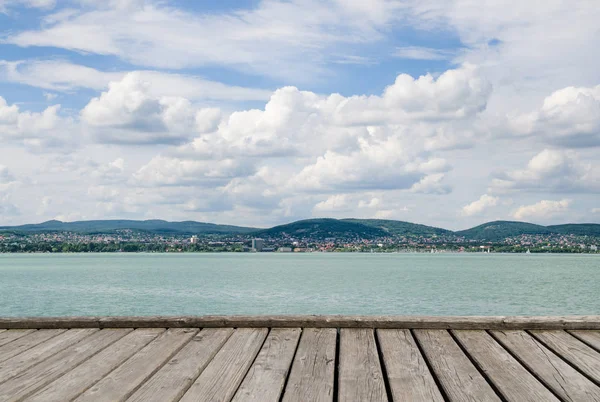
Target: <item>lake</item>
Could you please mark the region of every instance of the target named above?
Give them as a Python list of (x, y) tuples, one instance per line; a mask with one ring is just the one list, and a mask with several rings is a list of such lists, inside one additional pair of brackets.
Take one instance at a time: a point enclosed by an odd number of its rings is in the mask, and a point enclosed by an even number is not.
[(239, 254), (0, 254), (0, 316), (133, 315), (276, 314), (367, 314), (404, 315), (555, 315), (600, 314), (600, 255), (494, 254), (370, 254), (318, 253), (304, 254), (247, 253)]

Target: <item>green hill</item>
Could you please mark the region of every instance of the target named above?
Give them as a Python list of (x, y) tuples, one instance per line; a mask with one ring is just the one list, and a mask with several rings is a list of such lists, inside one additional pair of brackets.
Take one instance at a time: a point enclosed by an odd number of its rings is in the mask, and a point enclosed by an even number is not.
[(153, 233), (172, 234), (242, 234), (256, 231), (256, 228), (242, 227), (190, 221), (178, 222), (170, 222), (162, 220), (147, 220), (143, 221), (131, 220), (100, 220), (67, 222), (63, 222), (56, 220), (53, 220), (42, 223), (8, 227), (0, 227), (0, 230), (6, 230), (29, 233), (38, 232), (66, 232), (89, 233), (109, 233), (118, 230), (123, 230), (128, 229), (138, 231), (144, 231)]
[(519, 236), (525, 234), (529, 235), (542, 234), (550, 234), (554, 232), (546, 227), (539, 225), (524, 222), (502, 221), (494, 221), (477, 226), (473, 228), (461, 231), (455, 232), (456, 235), (464, 237), (471, 240), (499, 241), (509, 237)]
[(600, 224), (568, 224), (547, 226), (548, 229), (554, 232), (565, 234), (571, 234), (581, 236), (587, 236), (600, 237)]
[(412, 236), (453, 235), (452, 231), (444, 229), (418, 224), (408, 222), (391, 220), (371, 219), (344, 219), (341, 221), (353, 222), (381, 229), (390, 235), (399, 236)]
[(371, 239), (389, 236), (389, 233), (383, 229), (353, 221), (324, 218), (325, 219), (311, 219), (298, 221), (291, 223), (256, 232), (255, 235), (264, 237), (279, 238), (291, 237), (298, 238), (309, 237), (315, 239), (324, 239), (328, 238), (347, 239), (359, 238), (366, 239)]

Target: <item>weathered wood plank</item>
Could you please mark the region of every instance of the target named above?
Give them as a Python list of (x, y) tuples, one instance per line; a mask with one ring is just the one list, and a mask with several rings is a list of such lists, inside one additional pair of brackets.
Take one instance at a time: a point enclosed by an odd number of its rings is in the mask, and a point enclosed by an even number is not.
[(268, 329), (250, 329), (246, 328), (236, 330), (181, 399), (181, 402), (204, 401), (230, 401), (258, 353), (268, 333)]
[(373, 329), (357, 329), (343, 328), (340, 333), (338, 388), (338, 401), (386, 401), (388, 400)]
[(6, 402), (15, 401), (19, 401), (35, 392), (74, 368), (103, 349), (132, 331), (131, 329), (108, 329), (95, 332), (81, 342), (77, 343), (14, 377), (0, 385), (0, 400)]
[(513, 353), (521, 363), (531, 371), (560, 397), (567, 401), (600, 401), (600, 388), (594, 384), (537, 341), (525, 331), (493, 331), (492, 334), (502, 345)]
[(580, 370), (588, 375), (598, 385), (600, 385), (600, 353), (588, 346), (571, 335), (564, 331), (531, 331), (532, 335), (555, 352), (573, 364)]
[(434, 373), (448, 397), (452, 401), (469, 401), (473, 402), (494, 401), (500, 401), (499, 397), (446, 330), (415, 330), (414, 333)]
[(22, 337), (35, 331), (35, 329), (14, 329), (12, 330), (6, 330), (0, 334), (0, 347), (14, 341)]
[(5, 381), (15, 376), (20, 373), (69, 347), (99, 331), (98, 329), (76, 329), (67, 331), (5, 361), (0, 364), (0, 383)]
[(127, 401), (148, 402), (159, 402), (178, 401), (193, 383), (234, 331), (230, 328), (224, 329), (205, 329), (196, 334), (188, 344), (183, 348), (166, 364), (131, 396)]
[(541, 383), (533, 376), (485, 331), (469, 330), (465, 331), (452, 331), (458, 340), (491, 381), (507, 400), (512, 401), (534, 402), (545, 401), (559, 401), (556, 397)]
[(158, 336), (165, 329), (138, 329), (128, 334), (78, 366), (55, 381), (49, 384), (27, 400), (30, 402), (54, 402), (69, 401), (74, 399), (125, 361)]
[(429, 316), (348, 316), (334, 315), (330, 316), (308, 315), (283, 315), (281, 316), (192, 316), (174, 317), (164, 316), (142, 317), (74, 317), (0, 318), (0, 328), (40, 329), (69, 328), (201, 328), (227, 327), (242, 328), (282, 327), (293, 328), (301, 327), (324, 328), (370, 328), (393, 329), (538, 329), (590, 329), (600, 330), (600, 315), (580, 316), (551, 316), (547, 317), (527, 316), (457, 316), (451, 317)]
[(0, 347), (0, 363), (27, 350), (49, 339), (66, 331), (65, 329), (59, 329), (57, 330), (43, 330), (35, 331), (10, 343)]
[(600, 331), (578, 330), (569, 331), (572, 335), (586, 343), (595, 349), (600, 352)]
[(197, 333), (198, 329), (168, 329), (123, 364), (102, 379), (77, 398), (76, 401), (92, 401), (96, 402), (109, 401), (113, 402), (126, 400), (144, 382), (157, 371)]
[(283, 402), (294, 402), (313, 401), (324, 402), (333, 400), (334, 378), (337, 336), (337, 330), (333, 328), (305, 328), (302, 333), (283, 397)]
[(301, 329), (276, 328), (271, 330), (263, 346), (233, 399), (234, 402), (258, 402), (279, 401), (288, 374), (291, 366), (294, 355), (301, 333)]
[(376, 330), (392, 395), (394, 400), (405, 401), (444, 401), (443, 397), (435, 382), (419, 349), (409, 330), (401, 329)]

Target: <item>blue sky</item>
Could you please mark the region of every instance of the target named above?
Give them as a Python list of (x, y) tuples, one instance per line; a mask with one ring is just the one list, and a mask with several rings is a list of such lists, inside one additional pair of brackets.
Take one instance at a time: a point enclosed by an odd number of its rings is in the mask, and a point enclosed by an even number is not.
[(459, 229), (494, 219), (516, 219), (545, 223), (599, 221), (600, 164), (596, 156), (600, 142), (600, 78), (597, 25), (599, 11), (589, 2), (550, 1), (544, 8), (512, 0), (492, 0), (479, 5), (467, 0), (438, 1), (270, 0), (205, 2), (154, 0), (0, 0), (0, 224), (61, 220), (116, 218), (194, 220), (266, 226), (302, 218), (326, 216), (399, 219)]

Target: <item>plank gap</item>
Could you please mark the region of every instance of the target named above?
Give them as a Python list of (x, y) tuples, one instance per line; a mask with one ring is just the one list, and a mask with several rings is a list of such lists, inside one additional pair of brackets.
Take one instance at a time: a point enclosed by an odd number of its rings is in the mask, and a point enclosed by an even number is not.
[(567, 358), (560, 353), (554, 348), (546, 342), (540, 337), (532, 331), (526, 330), (526, 332), (548, 349), (581, 374), (589, 380), (595, 384), (600, 387), (600, 382), (591, 376), (587, 374), (584, 370), (581, 369)]
[(338, 385), (339, 377), (340, 355), (340, 344), (341, 332), (339, 328), (336, 328), (336, 343), (334, 361), (334, 378), (332, 395), (333, 401), (338, 401), (339, 389), (339, 383)]
[(486, 375), (484, 371), (476, 361), (469, 353), (462, 343), (458, 340), (452, 330), (448, 330), (448, 332), (455, 342), (465, 355), (479, 372), (487, 382), (494, 391), (501, 401), (508, 402), (507, 400), (499, 389), (490, 378)]
[[(509, 354), (527, 371), (538, 381), (542, 384), (558, 399), (562, 401), (564, 398), (554, 390), (550, 384), (549, 384), (540, 376), (532, 369), (529, 366), (519, 355), (515, 353), (509, 348), (490, 330), (485, 331)], [(555, 352), (550, 350), (551, 354)]]
[(597, 347), (597, 345), (592, 344), (582, 337), (581, 337), (576, 333), (575, 333), (568, 330), (564, 332), (566, 332), (570, 334), (570, 335), (574, 337), (579, 341), (585, 344), (596, 351), (600, 353), (600, 347)]
[(380, 345), (379, 335), (378, 330), (373, 330), (375, 331), (374, 335), (376, 347), (382, 372), (383, 379), (387, 397), (390, 402), (394, 402), (393, 396), (389, 382), (387, 370), (383, 356), (383, 352)]
[(233, 399), (242, 385), (246, 376), (251, 369), (255, 363), (268, 338), (271, 332), (271, 328), (266, 328), (268, 329), (267, 333), (262, 342), (260, 347), (259, 347), (257, 352), (252, 361), (248, 366), (248, 368), (244, 374), (244, 375), (233, 393), (231, 399)]
[(299, 347), (300, 343), (301, 342), (305, 332), (303, 327), (302, 329), (301, 327), (301, 332), (291, 361), (289, 369), (287, 373), (282, 392), (279, 399), (279, 402), (282, 402), (287, 389), (288, 384), (293, 367)]

